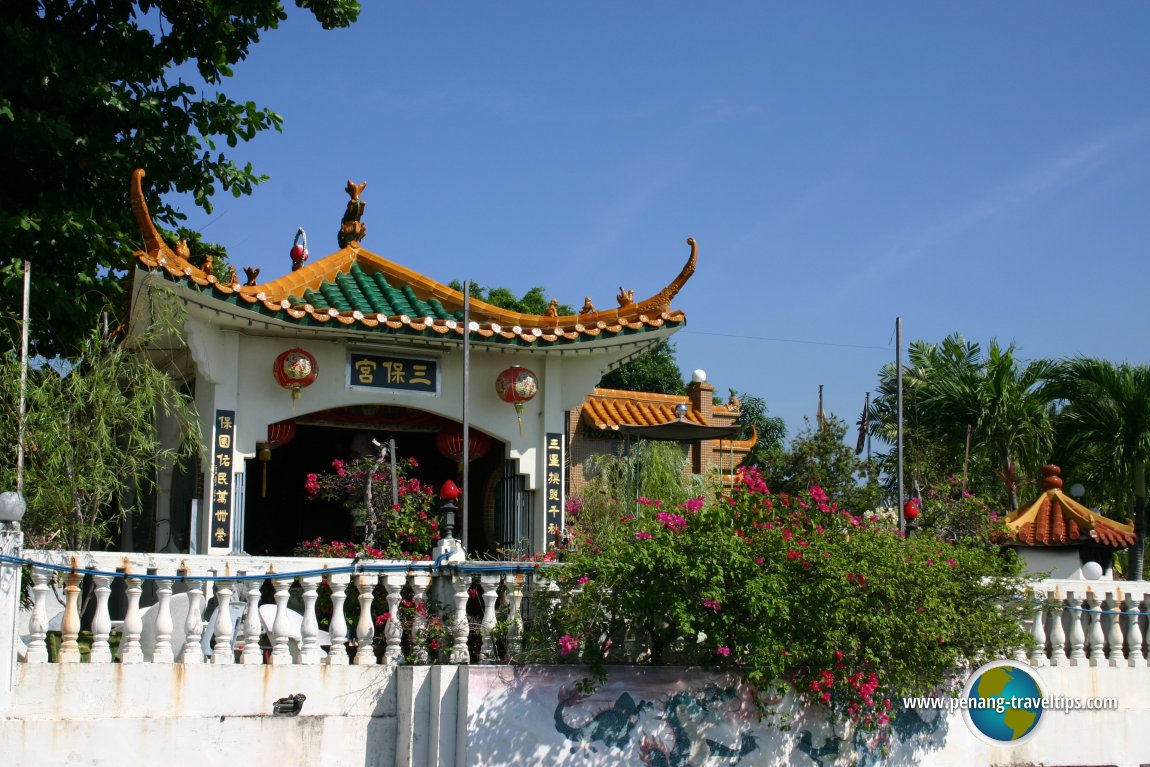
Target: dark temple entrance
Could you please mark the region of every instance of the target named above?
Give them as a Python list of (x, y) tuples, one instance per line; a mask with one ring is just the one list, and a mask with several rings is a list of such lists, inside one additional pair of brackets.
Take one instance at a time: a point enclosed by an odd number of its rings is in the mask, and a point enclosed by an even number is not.
[[(397, 458), (413, 458), (418, 463), (411, 476), (437, 488), (448, 479), (461, 483), (460, 464), (440, 453), (436, 440), (439, 430), (458, 425), (432, 414), (406, 408), (375, 406), (359, 406), (310, 414), (295, 419), (294, 428), (280, 427), (279, 436), (292, 432), (291, 437), (271, 450), (271, 461), (249, 460), (246, 465), (245, 494), (244, 550), (251, 555), (290, 556), (299, 543), (321, 537), (326, 541), (358, 541), (350, 512), (338, 502), (309, 497), (305, 487), (308, 473), (331, 472), (334, 459), (349, 461), (364, 455), (378, 454), (372, 439), (384, 444), (394, 437)], [(497, 487), (502, 476), (505, 446), (494, 439), (488, 452), (471, 462), (469, 474), (469, 551), (481, 554), (495, 554), (497, 537), (493, 522)]]

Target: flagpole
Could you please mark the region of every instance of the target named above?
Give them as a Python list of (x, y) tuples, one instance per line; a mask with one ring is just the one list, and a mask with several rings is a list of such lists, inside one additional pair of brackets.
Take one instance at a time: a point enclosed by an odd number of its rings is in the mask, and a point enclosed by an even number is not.
[(824, 385), (820, 384), (819, 387), (819, 394), (817, 416), (817, 425), (820, 432), (825, 431), (825, 420), (823, 406), (823, 393)]
[(24, 271), (21, 341), (21, 368), (19, 394), (16, 484), (16, 492), (22, 496), (23, 486), (26, 398), (29, 339), (30, 270), (30, 261), (24, 260)]
[(462, 433), (462, 481), (463, 485), (462, 500), (462, 518), (461, 537), (463, 553), (465, 557), (468, 545), (469, 499), (470, 494), (469, 481), (469, 473), (470, 383), (470, 281), (464, 281), (463, 288), (464, 297), (463, 308), (464, 331), (463, 338), (463, 386)]
[(905, 497), (904, 480), (903, 420), (903, 376), (902, 353), (902, 317), (896, 317), (896, 358), (897, 380), (897, 475), (899, 528), (901, 532), (906, 533), (906, 522), (904, 514)]

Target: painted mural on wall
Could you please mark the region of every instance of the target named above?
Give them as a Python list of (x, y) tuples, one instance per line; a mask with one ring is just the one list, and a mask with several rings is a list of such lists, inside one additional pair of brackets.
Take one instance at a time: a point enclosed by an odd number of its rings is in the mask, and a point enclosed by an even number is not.
[(931, 712), (907, 712), (896, 718), (896, 726), (880, 734), (856, 732), (845, 738), (817, 712), (797, 708), (789, 696), (772, 699), (766, 721), (735, 675), (673, 668), (635, 668), (614, 675), (603, 687), (591, 694), (580, 693), (576, 685), (585, 675), (577, 666), (537, 667), (473, 667), (469, 673), (468, 748), (470, 763), (489, 766), (517, 763), (594, 766), (683, 767), (730, 765), (839, 765), (919, 764), (925, 754), (944, 743), (947, 719)]

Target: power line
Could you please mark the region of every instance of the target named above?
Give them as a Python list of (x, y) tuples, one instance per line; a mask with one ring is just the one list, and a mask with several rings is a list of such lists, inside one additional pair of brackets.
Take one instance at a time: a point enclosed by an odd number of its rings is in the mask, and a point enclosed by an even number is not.
[(684, 330), (680, 333), (695, 335), (703, 335), (748, 340), (814, 345), (847, 348), (878, 350), (889, 352), (894, 348), (890, 346), (878, 346), (798, 339), (736, 334), (691, 330)]

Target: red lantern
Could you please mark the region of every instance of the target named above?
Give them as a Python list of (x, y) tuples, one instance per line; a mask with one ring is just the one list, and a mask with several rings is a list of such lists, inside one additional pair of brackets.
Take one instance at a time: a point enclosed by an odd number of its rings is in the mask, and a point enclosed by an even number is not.
[(301, 348), (294, 348), (286, 351), (277, 356), (272, 370), (277, 383), (283, 387), (291, 390), (293, 400), (298, 399), (300, 395), (300, 389), (311, 385), (316, 379), (318, 375), (318, 365), (314, 356)]
[(499, 374), (495, 382), (496, 393), (502, 400), (513, 405), (516, 411), (520, 434), (522, 437), (522, 420), (523, 404), (537, 395), (539, 388), (538, 377), (531, 371), (516, 364)]
[(905, 503), (903, 510), (904, 519), (908, 522), (913, 522), (919, 516), (920, 510), (916, 502), (912, 499)]
[[(449, 424), (442, 427), (436, 436), (436, 446), (441, 454), (459, 464), (463, 463), (463, 441), (462, 426), (458, 424)], [(488, 435), (473, 429), (468, 429), (468, 461), (479, 459), (489, 451), (492, 441)]]

